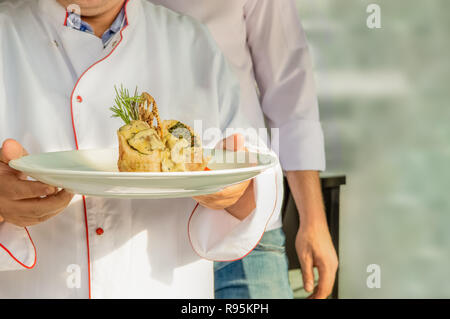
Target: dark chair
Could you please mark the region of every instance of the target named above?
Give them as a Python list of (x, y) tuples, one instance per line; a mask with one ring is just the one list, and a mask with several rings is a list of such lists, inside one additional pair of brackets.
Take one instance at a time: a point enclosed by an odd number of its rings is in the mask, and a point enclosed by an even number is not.
[[(331, 176), (323, 175), (321, 179), (322, 190), (323, 194), (326, 211), (326, 216), (332, 239), (339, 256), (339, 217), (340, 195), (340, 187), (346, 183), (346, 177), (343, 175), (335, 175)], [(283, 205), (283, 227), (286, 237), (286, 250), (289, 262), (289, 269), (299, 269), (300, 266), (295, 248), (295, 240), (299, 224), (299, 215), (293, 198), (290, 192), (287, 182), (285, 178), (285, 193)], [(338, 298), (338, 277), (337, 275), (331, 298)]]

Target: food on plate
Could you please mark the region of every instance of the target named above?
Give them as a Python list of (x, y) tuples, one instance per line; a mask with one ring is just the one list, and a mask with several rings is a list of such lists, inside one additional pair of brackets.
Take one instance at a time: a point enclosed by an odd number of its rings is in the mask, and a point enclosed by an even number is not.
[[(119, 152), (118, 167), (120, 172), (167, 172), (200, 171), (206, 169), (209, 159), (204, 157), (200, 139), (188, 125), (176, 120), (169, 120), (161, 121), (155, 99), (147, 93), (138, 94), (136, 89), (134, 96), (130, 96), (130, 92), (122, 87), (116, 91), (115, 105), (111, 109), (114, 117), (119, 117), (126, 123), (117, 132), (119, 143)], [(153, 124), (156, 119), (156, 125)]]

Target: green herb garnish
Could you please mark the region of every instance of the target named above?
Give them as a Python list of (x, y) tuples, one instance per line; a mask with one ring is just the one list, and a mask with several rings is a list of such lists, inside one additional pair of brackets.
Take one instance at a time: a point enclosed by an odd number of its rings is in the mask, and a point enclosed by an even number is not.
[(116, 96), (115, 101), (115, 105), (109, 109), (114, 113), (111, 117), (120, 117), (126, 124), (130, 124), (131, 121), (140, 119), (139, 112), (139, 106), (142, 102), (142, 97), (138, 94), (137, 87), (133, 96), (131, 96), (128, 90), (121, 85), (119, 90), (115, 87)]

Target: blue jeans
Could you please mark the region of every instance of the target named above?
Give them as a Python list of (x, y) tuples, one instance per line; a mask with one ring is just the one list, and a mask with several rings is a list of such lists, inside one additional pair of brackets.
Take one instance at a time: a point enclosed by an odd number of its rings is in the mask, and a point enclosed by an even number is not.
[(292, 299), (293, 295), (289, 282), (287, 257), (285, 253), (285, 237), (281, 228), (265, 232), (256, 248), (248, 255), (240, 260), (229, 262), (214, 262), (214, 268), (215, 290), (215, 298), (220, 299)]

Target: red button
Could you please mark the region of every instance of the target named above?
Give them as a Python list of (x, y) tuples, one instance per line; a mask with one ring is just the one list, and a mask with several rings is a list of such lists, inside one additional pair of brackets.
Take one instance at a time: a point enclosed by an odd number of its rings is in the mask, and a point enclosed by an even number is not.
[(96, 231), (97, 235), (102, 235), (104, 232), (105, 231), (101, 228), (97, 228)]
[(78, 95), (76, 98), (77, 100), (77, 102), (81, 103), (83, 101), (82, 97)]

